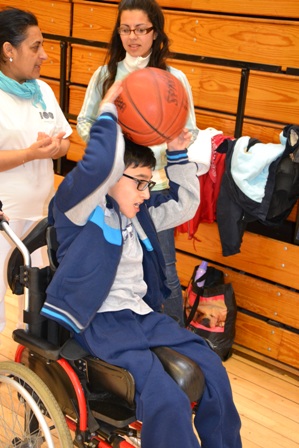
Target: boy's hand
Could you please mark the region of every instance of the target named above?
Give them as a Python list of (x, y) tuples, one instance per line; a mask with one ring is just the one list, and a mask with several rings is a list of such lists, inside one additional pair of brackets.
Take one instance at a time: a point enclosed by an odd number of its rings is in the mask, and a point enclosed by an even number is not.
[(179, 136), (170, 142), (168, 142), (167, 146), (169, 151), (177, 151), (182, 150), (186, 148), (190, 145), (192, 134), (187, 128), (184, 128)]
[(114, 103), (114, 102), (116, 99), (121, 93), (123, 89), (122, 86), (122, 81), (120, 80), (116, 81), (115, 81), (113, 85), (109, 88), (101, 102), (99, 106), (99, 115), (103, 105), (106, 103)]

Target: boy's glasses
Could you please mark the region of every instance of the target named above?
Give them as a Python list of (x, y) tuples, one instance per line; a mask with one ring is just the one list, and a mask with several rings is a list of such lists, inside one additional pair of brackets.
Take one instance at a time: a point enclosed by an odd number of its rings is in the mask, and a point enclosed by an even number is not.
[(152, 181), (141, 180), (133, 177), (129, 175), (125, 174), (123, 174), (123, 176), (133, 180), (136, 182), (137, 186), (137, 190), (141, 191), (145, 191), (148, 187), (150, 191), (156, 184), (156, 182)]
[(145, 35), (151, 32), (154, 28), (153, 26), (148, 28), (140, 27), (138, 27), (134, 29), (130, 29), (130, 28), (126, 26), (122, 26), (117, 29), (119, 35), (129, 36), (131, 33), (132, 31), (136, 36)]

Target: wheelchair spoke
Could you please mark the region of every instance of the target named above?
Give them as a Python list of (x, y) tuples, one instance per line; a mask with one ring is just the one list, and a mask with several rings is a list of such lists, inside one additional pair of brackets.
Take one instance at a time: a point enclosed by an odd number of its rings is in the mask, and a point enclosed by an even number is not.
[(63, 415), (55, 399), (45, 384), (32, 372), (27, 368), (17, 363), (9, 362), (0, 363), (0, 448), (54, 448), (58, 447), (63, 448), (69, 448), (73, 446), (72, 440)]

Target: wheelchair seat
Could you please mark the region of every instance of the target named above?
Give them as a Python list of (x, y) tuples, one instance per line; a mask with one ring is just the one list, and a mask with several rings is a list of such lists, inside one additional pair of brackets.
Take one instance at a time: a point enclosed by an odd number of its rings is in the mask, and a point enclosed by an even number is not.
[[(47, 246), (49, 261), (49, 265), (43, 268), (23, 266), (23, 256), (18, 246), (13, 252), (8, 264), (8, 282), (14, 294), (23, 294), (24, 287), (28, 288), (29, 294), (28, 308), (24, 312), (24, 321), (27, 325), (26, 330), (18, 329), (13, 332), (13, 339), (24, 348), (19, 360), (40, 376), (50, 389), (61, 407), (63, 412), (75, 419), (78, 413), (78, 408), (73, 404), (76, 400), (73, 385), (62, 366), (65, 360), (77, 374), (83, 386), (92, 420), (99, 420), (120, 428), (133, 422), (135, 418), (135, 385), (133, 376), (125, 369), (107, 363), (90, 355), (73, 339), (68, 331), (55, 322), (40, 315), (40, 311), (46, 296), (46, 289), (57, 267), (56, 252), (58, 245), (54, 227), (49, 226), (47, 219), (43, 219), (23, 241), (30, 254), (39, 247)], [(160, 360), (165, 370), (187, 394), (191, 402), (198, 402), (204, 390), (204, 377), (198, 365), (190, 359), (167, 347), (157, 347), (152, 350)]]

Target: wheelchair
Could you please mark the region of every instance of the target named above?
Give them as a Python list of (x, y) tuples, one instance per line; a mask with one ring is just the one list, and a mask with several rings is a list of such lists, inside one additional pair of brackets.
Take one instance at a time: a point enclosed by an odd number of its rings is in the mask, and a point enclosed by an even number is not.
[[(7, 271), (9, 285), (15, 295), (25, 294), (24, 324), (26, 329), (15, 329), (11, 337), (18, 343), (14, 361), (0, 363), (0, 448), (9, 448), (54, 447), (127, 448), (141, 446), (142, 422), (136, 421), (134, 396), (135, 392), (134, 378), (127, 370), (107, 363), (90, 355), (74, 340), (69, 332), (57, 323), (40, 315), (40, 311), (46, 296), (46, 289), (57, 267), (56, 254), (57, 244), (54, 226), (50, 227), (46, 218), (39, 222), (26, 238), (22, 242), (12, 231), (6, 221), (0, 221), (0, 228), (9, 236), (16, 246), (10, 258)], [(202, 395), (204, 387), (204, 377), (198, 365), (188, 358), (167, 347), (159, 347), (153, 350), (160, 360), (165, 370), (185, 392), (190, 400), (190, 405), (194, 410)], [(47, 266), (41, 268), (31, 267), (31, 253), (43, 246), (47, 246), (49, 261)]]

